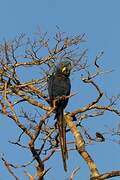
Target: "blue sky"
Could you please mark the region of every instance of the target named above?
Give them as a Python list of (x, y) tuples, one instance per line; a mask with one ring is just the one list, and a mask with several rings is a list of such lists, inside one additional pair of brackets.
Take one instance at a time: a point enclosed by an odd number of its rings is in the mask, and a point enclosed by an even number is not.
[[(56, 24), (64, 31), (72, 35), (86, 33), (87, 38), (87, 42), (82, 47), (88, 47), (88, 59), (91, 61), (100, 50), (104, 51), (103, 61), (103, 68), (108, 69), (106, 70), (114, 69), (113, 73), (107, 74), (105, 78), (101, 77), (101, 85), (110, 96), (113, 92), (116, 96), (120, 91), (119, 81), (120, 69), (120, 1), (118, 0), (77, 0), (15, 0), (0, 0), (0, 40), (7, 39), (11, 39), (22, 32), (26, 33), (31, 36), (35, 31), (36, 33), (38, 27), (52, 35), (56, 32)], [(109, 143), (107, 145), (103, 144), (88, 147), (88, 150), (93, 154), (95, 159), (99, 165), (98, 166), (102, 171), (108, 170), (112, 170), (113, 167), (120, 168), (120, 157), (117, 153), (120, 149), (120, 145), (113, 145)], [(13, 127), (17, 134), (18, 129), (13, 125), (10, 120), (3, 118), (0, 123), (0, 137), (3, 136), (4, 143), (0, 149), (0, 154), (5, 149), (9, 147), (5, 144), (9, 138), (14, 136)], [(94, 131), (101, 125), (101, 121), (108, 124), (108, 119), (110, 120), (111, 126), (114, 119), (116, 122), (120, 121), (118, 117), (110, 115), (106, 116), (101, 118), (95, 126), (96, 127), (92, 126)], [(85, 165), (80, 158), (80, 165), (81, 169), (79, 175), (81, 177), (85, 176), (88, 171)], [(0, 178), (4, 180), (8, 178), (6, 171), (1, 166), (0, 171)], [(102, 167), (103, 164), (101, 159), (100, 152), (105, 152), (108, 157), (104, 156), (106, 168)], [(9, 129), (8, 134), (4, 137), (4, 128)], [(50, 179), (56, 179), (54, 171), (52, 175), (50, 172)], [(81, 99), (84, 93), (81, 86), (80, 88), (81, 92)], [(86, 120), (85, 125), (89, 127), (90, 123)], [(75, 158), (77, 166), (79, 156)], [(71, 160), (75, 160), (71, 152)], [(93, 148), (96, 148), (96, 153), (94, 153)], [(109, 153), (107, 147), (112, 150)], [(24, 152), (20, 155), (24, 157)], [(114, 154), (115, 158), (111, 158)], [(68, 177), (69, 173), (64, 177)], [(97, 155), (100, 158), (96, 158)], [(83, 179), (87, 180), (87, 177)], [(116, 180), (120, 178), (114, 178)], [(85, 93), (87, 94), (87, 89)], [(59, 180), (59, 176), (57, 179)]]

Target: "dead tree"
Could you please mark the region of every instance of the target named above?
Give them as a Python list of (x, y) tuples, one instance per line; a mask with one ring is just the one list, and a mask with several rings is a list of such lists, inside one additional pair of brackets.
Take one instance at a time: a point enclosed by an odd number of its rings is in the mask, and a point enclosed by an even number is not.
[[(77, 81), (80, 81), (87, 85), (92, 87), (95, 91), (94, 96), (87, 104), (82, 107), (78, 101), (76, 110), (71, 108), (70, 112), (66, 112), (64, 116), (67, 126), (66, 133), (71, 133), (75, 139), (72, 143), (68, 136), (67, 142), (68, 148), (71, 143), (72, 145), (71, 150), (80, 155), (86, 163), (90, 171), (90, 180), (100, 180), (118, 176), (120, 176), (120, 170), (112, 171), (104, 173), (101, 173), (98, 168), (92, 157), (86, 149), (86, 142), (89, 144), (106, 141), (104, 136), (101, 132), (96, 132), (96, 137), (93, 138), (82, 124), (86, 119), (104, 116), (104, 112), (111, 112), (120, 117), (120, 111), (115, 107), (115, 103), (119, 100), (119, 95), (113, 98), (107, 98), (106, 105), (103, 105), (101, 99), (105, 97), (105, 93), (101, 89), (96, 79), (105, 73), (99, 64), (103, 52), (99, 53), (92, 62), (92, 71), (87, 59), (87, 49), (82, 49), (83, 44), (86, 40), (85, 34), (72, 37), (62, 32), (58, 28), (57, 32), (53, 38), (54, 39), (49, 39), (47, 33), (42, 33), (39, 31), (34, 38), (27, 38), (26, 35), (22, 34), (11, 41), (6, 41), (0, 44), (0, 103), (1, 107), (0, 110), (1, 116), (3, 115), (7, 117), (16, 124), (16, 125), (20, 130), (20, 134), (17, 141), (8, 141), (13, 145), (27, 150), (27, 152), (32, 154), (30, 161), (19, 166), (9, 162), (5, 157), (6, 151), (1, 158), (7, 170), (16, 180), (20, 179), (15, 175), (14, 169), (21, 168), (25, 168), (30, 165), (36, 168), (36, 173), (32, 176), (28, 171), (24, 174), (32, 180), (36, 179), (43, 180), (48, 172), (48, 171), (52, 171), (52, 167), (46, 168), (46, 163), (52, 158), (55, 153), (60, 151), (59, 146), (58, 132), (53, 116), (55, 111), (49, 105), (49, 101), (47, 89), (47, 80), (58, 62), (67, 58), (72, 62), (72, 80), (77, 76)], [(72, 180), (79, 169), (79, 167), (71, 172), (70, 179)], [(78, 92), (73, 92), (70, 96), (71, 99), (75, 97)], [(23, 144), (23, 139), (27, 137), (27, 139)], [(109, 131), (112, 135), (115, 130), (113, 131)], [(117, 131), (118, 136), (120, 131)], [(80, 130), (80, 129), (82, 129), (82, 134)]]

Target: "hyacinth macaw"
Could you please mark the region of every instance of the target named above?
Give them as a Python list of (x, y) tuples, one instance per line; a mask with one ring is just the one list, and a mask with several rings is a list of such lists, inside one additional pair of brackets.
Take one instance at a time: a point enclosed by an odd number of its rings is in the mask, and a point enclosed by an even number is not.
[(70, 95), (71, 85), (70, 80), (69, 78), (71, 69), (71, 65), (70, 61), (62, 61), (56, 68), (55, 72), (49, 77), (48, 84), (48, 90), (50, 102), (51, 107), (57, 106), (56, 107), (55, 112), (55, 119), (57, 119), (57, 125), (59, 133), (59, 139), (62, 155), (63, 163), (65, 172), (66, 170), (67, 172), (67, 168), (66, 161), (68, 159), (68, 155), (66, 141), (66, 123), (64, 119), (64, 110), (68, 103), (69, 95)]

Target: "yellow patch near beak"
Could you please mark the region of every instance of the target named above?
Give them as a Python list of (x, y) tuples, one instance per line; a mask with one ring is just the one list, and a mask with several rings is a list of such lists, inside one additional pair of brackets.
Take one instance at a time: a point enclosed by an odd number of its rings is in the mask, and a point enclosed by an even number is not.
[(62, 70), (62, 72), (66, 71), (66, 67), (63, 67)]

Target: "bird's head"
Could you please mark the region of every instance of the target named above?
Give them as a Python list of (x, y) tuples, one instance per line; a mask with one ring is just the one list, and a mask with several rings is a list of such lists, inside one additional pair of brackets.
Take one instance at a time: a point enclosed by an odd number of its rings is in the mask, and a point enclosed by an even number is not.
[(71, 67), (71, 62), (69, 61), (62, 61), (64, 62), (60, 62), (57, 67), (56, 70), (57, 73), (60, 73), (67, 77), (70, 75)]

